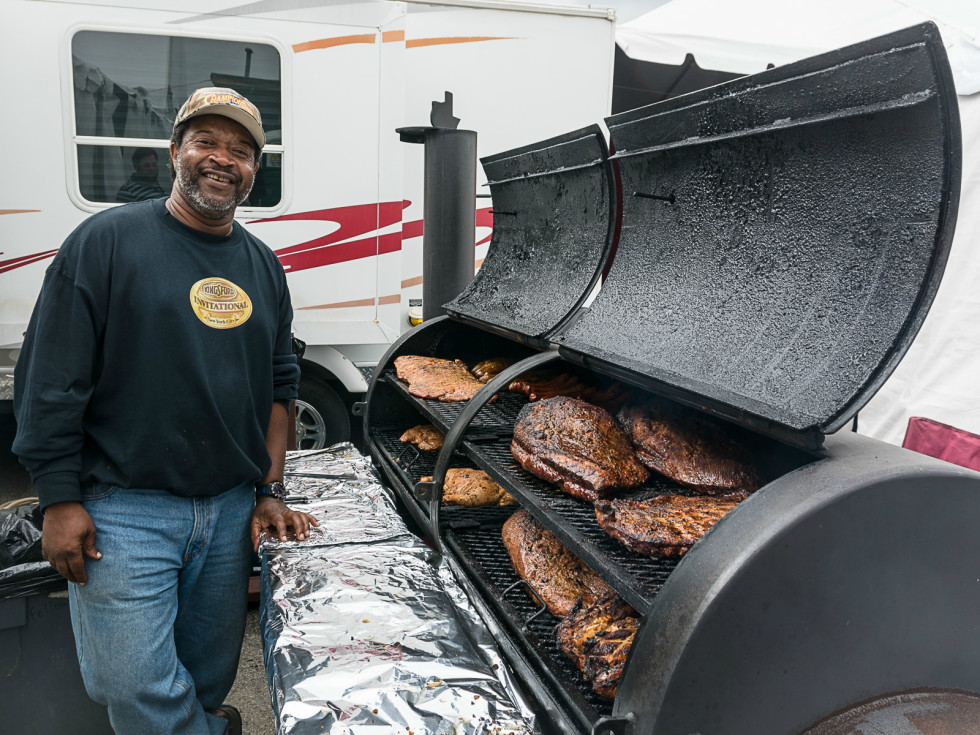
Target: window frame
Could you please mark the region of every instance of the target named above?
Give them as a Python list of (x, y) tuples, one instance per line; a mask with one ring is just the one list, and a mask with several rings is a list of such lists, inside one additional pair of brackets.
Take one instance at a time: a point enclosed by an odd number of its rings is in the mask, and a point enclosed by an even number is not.
[(279, 215), (288, 210), (292, 195), (292, 158), (285, 153), (292, 148), (292, 93), (291, 55), (285, 45), (276, 38), (262, 34), (234, 35), (200, 32), (188, 33), (144, 26), (81, 23), (73, 25), (66, 30), (61, 47), (62, 89), (62, 108), (66, 186), (70, 200), (78, 209), (92, 213), (123, 205), (116, 202), (99, 202), (86, 199), (81, 193), (78, 163), (78, 147), (83, 145), (160, 148), (160, 144), (165, 142), (169, 157), (169, 139), (104, 137), (100, 136), (78, 135), (76, 128), (74, 74), (72, 59), (72, 45), (76, 34), (82, 32), (116, 33), (135, 35), (147, 35), (262, 44), (274, 47), (280, 56), (280, 114), (282, 143), (265, 145), (261, 154), (279, 154), (281, 165), (281, 199), (275, 207), (238, 207), (234, 217), (244, 219), (264, 218)]

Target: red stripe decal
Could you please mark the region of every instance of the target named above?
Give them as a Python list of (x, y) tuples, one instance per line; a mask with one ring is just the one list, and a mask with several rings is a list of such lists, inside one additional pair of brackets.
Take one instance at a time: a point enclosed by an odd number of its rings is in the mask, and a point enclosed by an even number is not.
[(58, 251), (57, 249), (3, 261), (0, 261), (0, 273), (2, 273), (46, 259), (54, 256)]
[[(377, 204), (367, 204), (311, 211), (252, 221), (248, 224), (288, 221), (331, 221), (339, 224), (339, 228), (331, 234), (277, 250), (276, 254), (287, 271), (293, 272), (399, 251), (403, 240), (421, 236), (424, 232), (421, 219), (402, 223), (401, 231), (380, 235), (369, 234), (399, 222), (403, 211), (412, 202), (404, 200)], [(482, 227), (492, 227), (492, 215), (489, 208), (476, 210), (476, 225)], [(475, 244), (479, 245), (491, 240), (489, 235)], [(362, 235), (369, 235), (359, 239), (351, 240)]]

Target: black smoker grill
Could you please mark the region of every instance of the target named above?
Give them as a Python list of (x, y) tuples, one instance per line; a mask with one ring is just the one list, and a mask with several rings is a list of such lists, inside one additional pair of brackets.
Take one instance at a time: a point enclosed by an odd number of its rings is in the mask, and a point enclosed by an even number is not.
[[(953, 86), (938, 30), (927, 24), (607, 119), (612, 155), (597, 125), (483, 160), (494, 200), (494, 237), (481, 271), (441, 317), (426, 322), (393, 345), (374, 373), (363, 412), (369, 449), (417, 523), (443, 551), (478, 605), (551, 731), (584, 733), (796, 735), (835, 711), (887, 694), (916, 689), (980, 693), (980, 475), (846, 431), (838, 433), (890, 375), (910, 345), (938, 288), (953, 232), (959, 189), (960, 133)], [(681, 561), (659, 560), (627, 551), (598, 528), (592, 506), (557, 492), (519, 467), (508, 451), (515, 417), (525, 398), (505, 391), (512, 378), (545, 362), (599, 381), (614, 379), (740, 426), (762, 465), (766, 485), (717, 524)], [(554, 618), (535, 604), (515, 575), (499, 534), (509, 509), (463, 510), (438, 505), (446, 469), (457, 465), (482, 467), (636, 608), (643, 620), (613, 704), (598, 699), (553, 643)], [(395, 376), (392, 360), (405, 353), (477, 361), (502, 354), (520, 359), (465, 404), (417, 400)], [(402, 431), (425, 421), (448, 432), (441, 452), (421, 452), (397, 441)], [(650, 485), (676, 492), (673, 483), (660, 479)], [(601, 276), (603, 288), (586, 307)]]

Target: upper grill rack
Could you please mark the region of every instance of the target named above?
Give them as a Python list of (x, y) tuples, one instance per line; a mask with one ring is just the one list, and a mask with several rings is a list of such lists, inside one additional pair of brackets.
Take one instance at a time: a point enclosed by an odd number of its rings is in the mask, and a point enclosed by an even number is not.
[[(484, 406), (469, 425), (471, 430), (484, 430), (492, 434), (511, 436), (518, 412), (527, 400), (515, 393), (503, 392), (497, 395), (497, 400)], [(441, 430), (446, 431), (455, 423), (466, 404), (465, 402), (448, 402), (426, 399), (421, 399), (411, 395), (406, 384), (398, 378), (393, 368), (384, 373), (382, 379), (402, 393), (406, 399), (414, 403), (420, 412), (427, 417)]]
[[(484, 443), (463, 442), (464, 451), (483, 469), (512, 494), (519, 498), (524, 506), (591, 568), (604, 579), (641, 614), (648, 610), (660, 589), (680, 559), (642, 556), (626, 549), (604, 532), (598, 525), (593, 507), (558, 491), (547, 483), (533, 476), (518, 465), (511, 454), (508, 442)], [(647, 488), (678, 494), (688, 494), (667, 480), (648, 483)]]

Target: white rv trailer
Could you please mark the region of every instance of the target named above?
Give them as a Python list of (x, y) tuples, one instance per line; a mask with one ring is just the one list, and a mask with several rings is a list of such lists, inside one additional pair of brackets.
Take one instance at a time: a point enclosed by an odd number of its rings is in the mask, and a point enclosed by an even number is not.
[[(451, 93), (460, 128), (478, 132), (478, 158), (601, 121), (611, 110), (615, 16), (611, 9), (483, 0), (304, 2), (269, 0), (242, 4), (226, 0), (95, 0), (2, 0), (0, 42), (4, 176), (0, 177), (0, 398), (9, 410), (13, 365), (46, 269), (64, 238), (88, 215), (118, 205), (119, 192), (147, 147), (158, 152), (159, 186), (169, 191), (168, 144), (173, 116), (191, 89), (204, 85), (232, 86), (259, 105), (269, 135), (256, 188), (236, 217), (277, 253), (287, 272), (295, 314), (294, 335), (306, 343), (298, 420), (307, 447), (347, 438), (350, 428), (349, 402), (367, 388), (363, 371), (410, 325), (407, 312), (421, 301), (423, 147), (399, 142), (397, 127), (428, 125), (432, 103)], [(490, 239), (490, 199), (477, 198), (475, 243), (478, 264)], [(478, 169), (477, 192), (485, 180)]]

